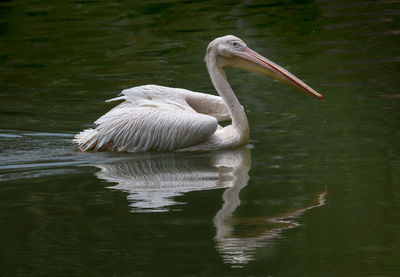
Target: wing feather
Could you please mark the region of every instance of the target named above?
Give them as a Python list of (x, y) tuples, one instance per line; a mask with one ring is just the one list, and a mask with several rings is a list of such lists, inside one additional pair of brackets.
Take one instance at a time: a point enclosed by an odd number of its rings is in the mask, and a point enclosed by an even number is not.
[(80, 146), (85, 150), (92, 148), (96, 150), (100, 150), (111, 142), (113, 146), (113, 150), (134, 152), (157, 151), (170, 151), (194, 145), (205, 140), (217, 130), (218, 122), (214, 117), (183, 110), (173, 110), (158, 108), (144, 107), (142, 108), (125, 108), (123, 112), (117, 111), (106, 113), (107, 120), (102, 120), (95, 130), (97, 134), (88, 143)]
[(135, 87), (123, 90), (118, 97), (107, 100), (107, 102), (122, 100), (126, 101), (137, 107), (152, 107), (172, 109), (178, 109), (194, 111), (192, 107), (186, 102), (186, 98), (189, 93), (194, 93), (188, 90), (177, 88), (171, 88), (162, 86), (154, 85), (145, 85), (141, 86)]
[(199, 113), (210, 115), (214, 117), (219, 121), (230, 120), (231, 118), (229, 111), (221, 97), (219, 96), (198, 92), (194, 92), (189, 90), (178, 88), (173, 88), (155, 85), (145, 85), (123, 90), (118, 97), (106, 101), (108, 102), (122, 100), (124, 100), (138, 107), (161, 107), (173, 109), (179, 109), (191, 111), (195, 111)]
[(145, 85), (124, 90), (118, 97), (108, 100), (106, 102), (125, 100), (95, 121), (96, 129), (88, 129), (76, 135), (74, 140), (84, 151), (92, 149), (99, 150), (108, 149), (111, 144), (113, 150), (134, 152), (157, 151), (170, 151), (192, 146), (205, 140), (215, 132), (218, 126), (218, 120), (230, 119), (228, 110), (221, 97), (182, 89), (151, 85)]

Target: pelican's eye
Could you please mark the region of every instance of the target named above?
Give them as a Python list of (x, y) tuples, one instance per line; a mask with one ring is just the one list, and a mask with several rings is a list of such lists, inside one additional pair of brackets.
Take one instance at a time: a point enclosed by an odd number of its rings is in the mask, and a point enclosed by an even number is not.
[(244, 44), (238, 41), (230, 41), (229, 44), (231, 47), (233, 49), (237, 51), (240, 51), (246, 46), (242, 45)]

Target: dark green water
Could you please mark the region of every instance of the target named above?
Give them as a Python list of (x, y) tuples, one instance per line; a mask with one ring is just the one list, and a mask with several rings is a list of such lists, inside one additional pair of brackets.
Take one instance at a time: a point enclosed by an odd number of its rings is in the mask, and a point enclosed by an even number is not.
[[(396, 1), (177, 1), (21, 1), (0, 2), (0, 276), (400, 276), (400, 271), (400, 3)], [(232, 33), (245, 40), (250, 47), (288, 69), (326, 97), (322, 102), (263, 76), (234, 69), (228, 72), (228, 77), (247, 113), (251, 127), (251, 148), (205, 153), (130, 154), (126, 153), (78, 153), (70, 141), (75, 133), (87, 127), (114, 105), (103, 101), (117, 95), (122, 89), (149, 83), (214, 93), (203, 60), (206, 46), (213, 38)]]

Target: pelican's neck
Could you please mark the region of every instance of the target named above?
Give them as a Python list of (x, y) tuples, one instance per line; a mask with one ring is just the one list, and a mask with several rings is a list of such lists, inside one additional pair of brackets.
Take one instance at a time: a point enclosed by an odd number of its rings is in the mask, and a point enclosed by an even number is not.
[(210, 77), (214, 86), (218, 93), (222, 98), (228, 109), (232, 120), (232, 124), (233, 128), (237, 131), (243, 144), (247, 144), (249, 139), (249, 126), (248, 122), (247, 117), (242, 106), (236, 96), (228, 82), (226, 77), (225, 70), (221, 67), (217, 65), (217, 60), (218, 56), (210, 50), (207, 54), (205, 59)]

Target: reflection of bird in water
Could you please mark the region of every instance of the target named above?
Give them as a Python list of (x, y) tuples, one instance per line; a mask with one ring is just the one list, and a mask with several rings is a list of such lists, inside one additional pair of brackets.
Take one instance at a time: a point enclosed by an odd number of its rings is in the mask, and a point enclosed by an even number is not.
[[(102, 170), (96, 173), (97, 177), (117, 184), (108, 188), (127, 191), (133, 212), (157, 212), (168, 211), (171, 206), (184, 203), (177, 202), (174, 197), (193, 191), (226, 188), (223, 194), (223, 206), (216, 214), (214, 218), (214, 225), (216, 229), (216, 247), (223, 257), (224, 261), (234, 266), (240, 266), (252, 260), (256, 249), (270, 244), (272, 240), (277, 238), (283, 230), (293, 228), (298, 225), (293, 218), (312, 208), (323, 205), (326, 192), (319, 194), (317, 203), (313, 205), (307, 205), (303, 208), (298, 208), (273, 217), (260, 217), (240, 219), (231, 217), (233, 213), (240, 204), (239, 193), (248, 183), (251, 164), (250, 150), (246, 148), (225, 150), (202, 153), (143, 153), (110, 163), (94, 165)], [(250, 223), (261, 226), (267, 225), (263, 230), (253, 234), (241, 236), (234, 234), (234, 229), (239, 225)]]
[[(187, 192), (201, 190), (206, 190), (231, 187), (237, 178), (234, 174), (234, 170), (248, 163), (246, 174), (249, 168), (250, 160), (250, 150), (246, 148), (226, 150), (204, 153), (146, 153), (138, 154), (127, 159), (105, 164), (96, 164), (96, 166), (102, 170), (96, 173), (97, 177), (118, 184), (109, 188), (122, 190), (129, 193), (128, 199), (131, 200), (131, 205), (134, 211), (166, 211), (168, 206), (179, 204), (173, 198)], [(246, 181), (243, 185), (247, 185)]]
[[(261, 247), (272, 245), (274, 240), (280, 237), (283, 231), (297, 227), (299, 224), (294, 219), (310, 209), (324, 205), (327, 191), (323, 191), (317, 195), (316, 203), (302, 208), (298, 208), (273, 217), (265, 217), (245, 218), (234, 221), (231, 215), (238, 205), (239, 201), (237, 188), (234, 186), (225, 190), (223, 195), (224, 201), (224, 205), (214, 218), (214, 225), (216, 226), (217, 232), (215, 239), (217, 243), (217, 248), (225, 261), (235, 267), (240, 267), (252, 260), (256, 250)], [(234, 235), (235, 226), (240, 225), (253, 225), (265, 225), (264, 229), (254, 234), (243, 236)]]
[[(221, 97), (182, 89), (150, 85), (136, 87), (122, 91), (122, 96), (110, 100), (108, 101), (125, 100), (123, 102), (95, 121), (96, 128), (85, 130), (75, 136), (74, 142), (78, 144), (82, 151), (91, 150), (108, 150), (138, 152), (143, 152), (151, 150), (162, 151), (170, 151), (179, 150), (183, 151), (224, 149), (248, 144), (249, 138), (249, 125), (244, 111), (228, 82), (225, 73), (225, 68), (231, 66), (264, 74), (284, 82), (292, 86), (322, 99), (321, 95), (296, 77), (281, 67), (250, 49), (242, 40), (230, 35), (214, 39), (207, 48), (205, 59), (212, 82)], [(231, 119), (232, 124), (222, 128), (218, 122)]]

